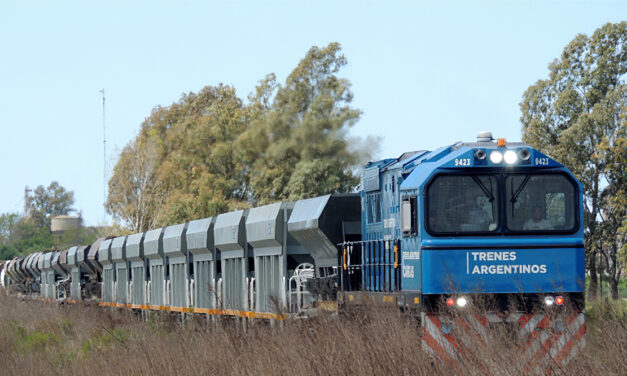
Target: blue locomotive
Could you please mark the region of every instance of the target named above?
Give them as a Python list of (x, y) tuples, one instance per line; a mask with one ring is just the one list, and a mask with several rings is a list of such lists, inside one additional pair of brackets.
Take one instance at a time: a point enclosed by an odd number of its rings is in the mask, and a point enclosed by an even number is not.
[(361, 197), (361, 241), (344, 243), (340, 245), (341, 283), (340, 301), (358, 298), (352, 292), (364, 290), (370, 295), (434, 313), (443, 303), (460, 309), (479, 297), (490, 296), (498, 311), (509, 309), (513, 298), (518, 310), (524, 311), (566, 304), (583, 309), (585, 271), (584, 258), (583, 201), (581, 185), (567, 168), (526, 144), (492, 140), (491, 132), (481, 132), (475, 143), (458, 143), (435, 150), (406, 153), (395, 159), (386, 159), (369, 163), (363, 173)]

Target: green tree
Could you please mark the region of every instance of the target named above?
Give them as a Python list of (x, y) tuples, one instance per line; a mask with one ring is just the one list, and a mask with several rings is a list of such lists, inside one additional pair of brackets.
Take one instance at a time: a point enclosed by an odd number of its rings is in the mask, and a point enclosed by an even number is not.
[(151, 137), (137, 138), (133, 143), (128, 144), (122, 151), (118, 162), (114, 168), (113, 175), (109, 182), (109, 193), (106, 204), (106, 209), (117, 219), (127, 223), (134, 232), (143, 232), (154, 226), (158, 205), (163, 202), (159, 198), (159, 183), (156, 176), (159, 165), (159, 158), (156, 144)]
[[(624, 204), (626, 135), (625, 131), (626, 89), (624, 76), (627, 71), (627, 21), (615, 24), (609, 23), (596, 30), (591, 37), (579, 34), (565, 47), (560, 57), (550, 64), (549, 78), (537, 82), (526, 90), (520, 105), (522, 112), (523, 140), (559, 160), (569, 167), (583, 184), (585, 197), (586, 255), (591, 278), (589, 296), (594, 299), (597, 293), (597, 255), (616, 252), (621, 249), (620, 239), (624, 239), (624, 233), (608, 237), (607, 231), (617, 231), (621, 228), (608, 223), (623, 223), (625, 216)], [(615, 286), (621, 274), (614, 273)], [(618, 271), (622, 268), (617, 263), (614, 269)]]
[(74, 192), (68, 191), (57, 182), (53, 180), (47, 188), (41, 185), (34, 189), (33, 194), (27, 198), (27, 205), (29, 209), (29, 216), (36, 225), (50, 229), (50, 221), (53, 216), (66, 215), (75, 210), (71, 207), (74, 203)]
[(246, 126), (244, 106), (232, 87), (219, 85), (215, 87), (207, 86), (198, 93), (185, 94), (179, 101), (168, 107), (157, 107), (144, 122), (137, 138), (122, 151), (109, 184), (108, 211), (135, 231), (143, 231), (158, 226), (181, 222), (193, 218), (208, 217), (246, 203), (247, 189), (244, 168), (239, 161), (234, 144), (235, 140)]
[(0, 215), (0, 221), (2, 228), (2, 239), (0, 242), (0, 259), (10, 259), (16, 256), (23, 256), (35, 252), (53, 248), (54, 244), (54, 240), (49, 228), (43, 227), (36, 223), (30, 218), (22, 217), (17, 214), (10, 213)]
[(17, 239), (17, 233), (18, 225), (22, 217), (17, 213), (4, 213), (0, 215), (0, 245), (4, 245), (9, 244), (13, 242)]
[(207, 217), (238, 207), (246, 206), (248, 193), (246, 170), (238, 153), (235, 141), (244, 130), (247, 122), (246, 111), (242, 101), (236, 94), (235, 89), (229, 86), (219, 85), (215, 87), (207, 86), (197, 94), (187, 94), (179, 103), (177, 121), (168, 131), (164, 138), (167, 151), (164, 156), (164, 161), (159, 170), (159, 177), (164, 184), (166, 203), (158, 222), (164, 224), (179, 223), (189, 219)]
[[(250, 167), (250, 183), (253, 203), (263, 203), (288, 199), (293, 200), (327, 193), (351, 191), (359, 181), (352, 169), (366, 157), (349, 147), (347, 131), (360, 118), (360, 111), (349, 107), (353, 97), (348, 80), (336, 76), (347, 61), (338, 43), (332, 43), (323, 48), (313, 46), (287, 78), (283, 85), (277, 85), (273, 76), (269, 76), (257, 87), (252, 107), (259, 110), (247, 130), (240, 138), (240, 149), (245, 151), (244, 159)], [(276, 91), (272, 103), (268, 98)]]
[(358, 180), (352, 170), (366, 155), (351, 149), (347, 131), (358, 120), (360, 112), (349, 107), (352, 97), (349, 82), (335, 75), (347, 62), (336, 42), (324, 48), (312, 47), (283, 85), (277, 84), (274, 74), (267, 75), (249, 96), (246, 104), (237, 95), (234, 88), (225, 85), (207, 86), (197, 93), (187, 93), (169, 107), (156, 107), (143, 123), (138, 137), (122, 151), (109, 184), (108, 212), (135, 231), (211, 216), (230, 210), (272, 201), (301, 198), (334, 192), (344, 192), (352, 189)]

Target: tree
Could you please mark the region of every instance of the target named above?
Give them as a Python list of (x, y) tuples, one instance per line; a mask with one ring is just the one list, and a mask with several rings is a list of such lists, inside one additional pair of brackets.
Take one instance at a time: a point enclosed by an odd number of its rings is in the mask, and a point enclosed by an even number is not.
[(188, 94), (179, 103), (179, 112), (178, 119), (168, 131), (165, 137), (165, 144), (169, 147), (159, 170), (159, 176), (167, 193), (166, 205), (160, 220), (163, 224), (180, 223), (192, 218), (208, 217), (238, 207), (247, 206), (248, 191), (246, 169), (239, 156), (235, 141), (245, 128), (247, 123), (246, 112), (242, 101), (236, 94), (235, 89), (229, 86), (219, 85), (214, 87), (208, 86), (204, 88), (197, 94)]
[(151, 137), (140, 138), (129, 144), (122, 150), (119, 161), (114, 168), (113, 176), (109, 181), (109, 193), (106, 204), (106, 208), (114, 217), (127, 223), (134, 232), (144, 232), (151, 228), (154, 224), (158, 207), (161, 202), (158, 190), (159, 184), (156, 174), (159, 163), (158, 151), (155, 143)]
[(16, 256), (22, 256), (39, 251), (52, 248), (54, 244), (54, 240), (49, 228), (40, 225), (28, 217), (23, 217), (16, 213), (5, 213), (0, 216), (0, 259), (10, 259)]
[(233, 87), (219, 85), (215, 87), (207, 86), (198, 93), (185, 94), (179, 101), (168, 107), (157, 107), (144, 122), (137, 138), (123, 150), (109, 182), (109, 194), (107, 205), (109, 212), (126, 223), (135, 231), (144, 231), (153, 227), (182, 222), (192, 218), (200, 218), (214, 215), (246, 202), (245, 170), (238, 159), (234, 142), (245, 127), (245, 121), (242, 101), (237, 97)]
[[(254, 99), (261, 97), (262, 101), (253, 101), (253, 108), (260, 108), (259, 114), (239, 140), (241, 145), (254, 145), (250, 148), (242, 146), (247, 152), (244, 158), (250, 166), (250, 181), (253, 203), (265, 203), (280, 200), (294, 200), (329, 193), (351, 191), (359, 181), (352, 169), (365, 158), (365, 154), (349, 148), (347, 131), (360, 118), (360, 111), (349, 107), (353, 97), (349, 81), (335, 76), (347, 62), (338, 43), (331, 43), (326, 48), (312, 47), (288, 77), (283, 85), (277, 85), (273, 76), (268, 76), (258, 87)], [(271, 106), (268, 97), (276, 91)]]
[(34, 223), (40, 227), (50, 228), (50, 221), (53, 216), (66, 215), (75, 210), (71, 207), (74, 203), (74, 195), (72, 191), (68, 191), (57, 182), (53, 181), (46, 189), (41, 184), (33, 191), (33, 195), (29, 196), (27, 200), (27, 205), (29, 209), (29, 217)]
[(603, 220), (600, 224), (600, 254), (605, 273), (609, 278), (611, 295), (613, 299), (618, 299), (618, 285), (625, 266), (625, 262), (624, 257), (627, 244), (627, 232), (623, 227), (627, 220), (625, 214), (627, 208), (622, 202), (626, 196), (627, 187), (624, 186), (620, 187), (614, 184), (604, 189), (601, 197), (603, 212), (602, 210)]
[(18, 225), (22, 217), (17, 213), (4, 213), (0, 215), (0, 245), (5, 245), (14, 242), (17, 238), (17, 233)]
[(360, 112), (348, 106), (352, 99), (349, 82), (335, 75), (347, 63), (336, 42), (324, 48), (312, 47), (283, 85), (277, 84), (274, 74), (267, 75), (249, 96), (247, 105), (238, 97), (233, 87), (222, 85), (204, 87), (200, 92), (184, 94), (179, 101), (167, 107), (156, 107), (143, 123), (137, 138), (122, 151), (109, 184), (108, 211), (135, 231), (211, 216), (231, 210), (279, 200), (303, 198), (328, 193), (350, 191), (358, 181), (353, 171), (366, 154), (350, 147), (347, 131), (359, 118)]
[[(625, 215), (625, 155), (626, 149), (625, 119), (627, 91), (623, 77), (627, 71), (627, 21), (615, 24), (609, 23), (596, 30), (591, 37), (581, 34), (576, 36), (564, 49), (560, 57), (551, 63), (549, 78), (538, 81), (526, 90), (520, 105), (522, 112), (523, 140), (544, 152), (550, 154), (570, 168), (583, 185), (585, 197), (586, 256), (591, 278), (589, 297), (595, 299), (597, 291), (597, 255), (607, 253), (609, 259), (615, 259), (612, 255), (620, 250), (626, 228), (614, 225), (624, 221)], [(612, 284), (617, 286), (620, 275), (614, 272)], [(620, 229), (619, 233), (607, 234)]]

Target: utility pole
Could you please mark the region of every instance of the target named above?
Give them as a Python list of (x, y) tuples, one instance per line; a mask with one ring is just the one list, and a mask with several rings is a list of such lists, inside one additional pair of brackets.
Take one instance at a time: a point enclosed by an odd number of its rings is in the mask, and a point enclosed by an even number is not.
[(29, 216), (29, 209), (30, 209), (28, 201), (29, 201), (29, 196), (32, 191), (29, 187), (30, 186), (26, 185), (24, 191), (24, 216), (27, 217)]
[(103, 210), (106, 203), (106, 197), (107, 175), (107, 164), (106, 141), (106, 134), (105, 111), (105, 92), (104, 87), (100, 92), (102, 95), (102, 117), (103, 139)]

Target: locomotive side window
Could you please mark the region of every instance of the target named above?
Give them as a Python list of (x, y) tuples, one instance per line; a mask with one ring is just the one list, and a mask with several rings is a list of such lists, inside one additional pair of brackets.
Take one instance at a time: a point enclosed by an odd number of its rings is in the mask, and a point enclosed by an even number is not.
[(417, 201), (415, 196), (403, 198), (401, 206), (401, 229), (404, 236), (415, 236), (417, 233)]
[(496, 177), (489, 175), (440, 175), (435, 178), (427, 189), (427, 203), (428, 207), (427, 220), (427, 227), (430, 232), (443, 234), (448, 233), (478, 233), (495, 232), (498, 228), (498, 185)]
[(382, 213), (381, 200), (381, 193), (373, 193), (367, 195), (367, 220), (368, 224), (377, 223), (381, 222)]
[(557, 174), (540, 174), (516, 175), (508, 176), (505, 180), (507, 226), (509, 230), (519, 232), (557, 232), (574, 231), (576, 222), (575, 217), (575, 194), (576, 190), (573, 184), (565, 175)]

